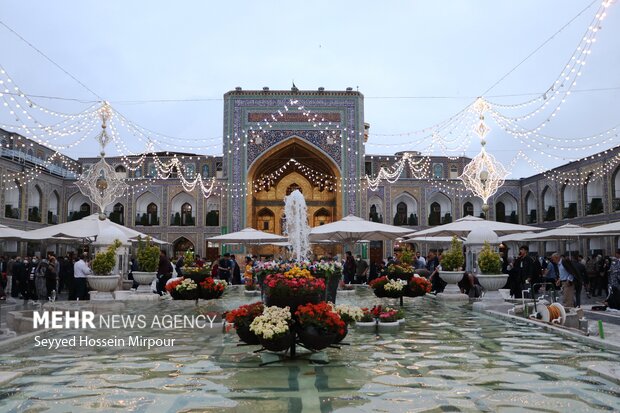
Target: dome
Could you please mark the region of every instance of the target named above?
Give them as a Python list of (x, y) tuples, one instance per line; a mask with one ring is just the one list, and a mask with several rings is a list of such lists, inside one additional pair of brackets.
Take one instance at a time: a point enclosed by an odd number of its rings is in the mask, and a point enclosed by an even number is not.
[(466, 245), (483, 245), (485, 241), (492, 245), (499, 245), (498, 235), (493, 231), (482, 226), (471, 231), (468, 236), (464, 243)]
[(93, 245), (103, 246), (110, 245), (117, 239), (124, 245), (129, 245), (128, 237), (124, 234), (122, 230), (112, 225), (111, 226), (109, 221), (101, 221), (100, 227), (102, 228)]

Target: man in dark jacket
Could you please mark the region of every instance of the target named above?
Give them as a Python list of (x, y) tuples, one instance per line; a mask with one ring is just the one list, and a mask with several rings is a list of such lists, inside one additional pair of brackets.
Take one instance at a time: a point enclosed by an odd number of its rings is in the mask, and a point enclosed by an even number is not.
[(160, 296), (163, 295), (167, 281), (171, 279), (173, 271), (173, 268), (164, 250), (160, 250), (160, 257), (159, 264), (157, 272), (157, 280), (158, 278), (157, 287), (157, 292)]
[(510, 289), (510, 294), (516, 298), (522, 298), (522, 291), (527, 289), (526, 281), (531, 282), (539, 278), (540, 266), (536, 264), (533, 258), (529, 256), (529, 248), (526, 244), (519, 248), (519, 255), (513, 263), (512, 269), (508, 273), (509, 275), (506, 286)]

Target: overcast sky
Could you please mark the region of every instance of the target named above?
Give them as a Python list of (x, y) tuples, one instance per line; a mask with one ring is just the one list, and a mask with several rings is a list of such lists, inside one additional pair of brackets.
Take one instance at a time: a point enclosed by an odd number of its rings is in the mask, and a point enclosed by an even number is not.
[[(105, 2), (0, 0), (0, 20), (136, 123), (150, 129), (176, 137), (220, 137), (222, 133), (222, 95), (237, 86), (247, 89), (290, 89), (293, 79), (298, 88), (312, 90), (322, 86), (330, 90), (357, 89), (365, 95), (365, 120), (371, 124), (371, 142), (409, 142), (410, 136), (381, 138), (372, 134), (402, 133), (421, 129), (450, 117), (474, 100), (591, 3), (591, 0), (445, 1), (326, 1), (300, 2), (268, 1), (128, 1), (110, 0)], [(574, 93), (545, 132), (556, 137), (572, 137), (599, 133), (620, 123), (620, 5), (613, 4), (575, 90), (610, 89)], [(91, 101), (99, 99), (44, 58), (5, 27), (0, 25), (0, 63), (26, 93)], [(485, 96), (543, 93), (552, 83), (575, 48), (600, 4), (596, 2)], [(488, 149), (507, 165), (521, 145), (491, 122)], [(43, 98), (34, 100), (54, 110), (79, 111), (90, 104)], [(76, 157), (97, 155), (96, 145), (82, 145), (65, 153)], [(532, 175), (532, 169), (520, 161), (510, 178)], [(367, 146), (367, 153), (392, 153), (400, 149)], [(503, 103), (518, 103), (531, 97), (491, 98)], [(533, 156), (550, 168), (564, 162)], [(473, 157), (480, 148), (474, 139), (465, 154)], [(161, 99), (190, 100), (183, 102), (147, 102)], [(129, 144), (134, 151), (142, 150), (137, 144)], [(8, 115), (0, 111), (0, 119), (6, 121)], [(618, 137), (608, 146), (616, 146), (620, 141)]]

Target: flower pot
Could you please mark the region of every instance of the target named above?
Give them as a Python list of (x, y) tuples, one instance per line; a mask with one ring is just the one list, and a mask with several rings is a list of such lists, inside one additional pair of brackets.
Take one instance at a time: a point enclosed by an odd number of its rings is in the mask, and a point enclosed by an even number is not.
[(246, 344), (255, 345), (261, 344), (259, 338), (255, 333), (250, 330), (248, 325), (242, 325), (235, 328), (237, 334), (240, 340)]
[(307, 327), (302, 329), (299, 333), (299, 338), (302, 344), (307, 348), (313, 350), (321, 350), (325, 348), (334, 343), (337, 337), (336, 333), (327, 334), (321, 333), (312, 327)]
[(288, 350), (291, 345), (291, 332), (274, 339), (266, 339), (259, 337), (260, 344), (268, 351), (277, 352)]
[(120, 275), (90, 275), (86, 278), (91, 289), (95, 290), (97, 294), (91, 294), (91, 297), (95, 299), (112, 300), (114, 299), (112, 292), (117, 289), (120, 277)]
[(336, 298), (338, 290), (338, 286), (341, 279), (341, 275), (332, 274), (327, 280), (326, 278), (326, 283), (325, 300), (329, 302), (336, 303)]
[(139, 293), (152, 293), (150, 286), (155, 278), (156, 278), (157, 274), (156, 272), (147, 272), (134, 271), (132, 274), (134, 280), (140, 284), (136, 291)]
[(261, 295), (261, 291), (257, 289), (258, 290), (244, 290), (244, 295), (249, 296), (256, 296)]
[(447, 284), (443, 293), (439, 294), (438, 298), (450, 301), (463, 301), (461, 302), (469, 301), (469, 296), (461, 293), (459, 288), (457, 284), (463, 277), (464, 272), (460, 271), (439, 271), (439, 275)]
[(381, 333), (395, 333), (399, 331), (400, 324), (397, 320), (393, 322), (379, 322), (378, 325), (378, 332)]
[(482, 298), (487, 301), (491, 300), (498, 301), (503, 301), (504, 299), (502, 295), (499, 291), (506, 283), (509, 274), (481, 274), (476, 276), (477, 277), (482, 287), (484, 288), (485, 292)]
[(361, 332), (374, 332), (376, 328), (377, 323), (376, 321), (372, 321), (370, 322), (356, 322), (355, 324), (355, 328)]
[(343, 339), (347, 336), (348, 332), (348, 325), (345, 325), (344, 333), (342, 334), (337, 333), (336, 336), (335, 340), (333, 344), (336, 344), (342, 342)]
[(397, 322), (402, 325), (403, 324), (404, 324), (406, 320), (404, 319), (406, 318), (400, 318), (402, 319), (398, 319)]
[(187, 290), (179, 292), (180, 298), (182, 300), (195, 300), (199, 298), (199, 294), (200, 294), (198, 289), (195, 289), (191, 290)]
[(219, 291), (207, 290), (200, 288), (199, 293), (199, 298), (207, 300), (212, 299), (216, 299), (220, 298), (223, 294), (223, 291)]
[(317, 294), (297, 296), (289, 296), (285, 297), (281, 296), (270, 296), (268, 293), (265, 297), (265, 306), (275, 306), (283, 308), (288, 306), (293, 315), (297, 309), (300, 305), (304, 305), (310, 303), (315, 304), (321, 302), (321, 297)]

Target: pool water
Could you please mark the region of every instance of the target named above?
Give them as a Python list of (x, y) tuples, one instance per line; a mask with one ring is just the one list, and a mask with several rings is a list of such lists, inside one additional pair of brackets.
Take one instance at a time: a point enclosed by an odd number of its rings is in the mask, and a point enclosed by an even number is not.
[[(235, 331), (224, 334), (197, 329), (119, 330), (113, 333), (120, 337), (135, 334), (176, 340), (173, 348), (138, 349), (134, 348), (67, 349), (49, 350), (35, 347), (32, 338), (2, 349), (0, 368), (5, 371), (18, 372), (22, 375), (0, 387), (0, 412), (50, 412), (102, 410), (108, 411), (168, 412), (177, 411), (285, 412), (376, 411), (380, 412), (519, 411), (569, 412), (620, 411), (620, 385), (591, 373), (583, 365), (592, 362), (604, 363), (620, 360), (620, 354), (582, 344), (525, 323), (507, 323), (474, 312), (467, 306), (452, 306), (426, 297), (405, 300), (406, 323), (398, 334), (375, 335), (351, 330), (341, 349), (327, 349), (328, 364), (313, 364), (303, 358), (260, 367), (261, 355), (253, 353), (257, 346), (238, 346)], [(190, 302), (165, 302), (155, 304), (127, 303), (126, 312), (153, 314), (195, 314), (197, 310)], [(201, 307), (200, 311), (230, 308), (256, 299), (246, 298), (239, 290), (227, 294), (224, 299)], [(339, 294), (337, 301), (367, 306), (382, 302), (366, 290), (358, 289), (356, 293)], [(86, 333), (66, 330), (49, 333), (58, 338)], [(110, 330), (88, 331), (90, 337), (110, 337)]]

